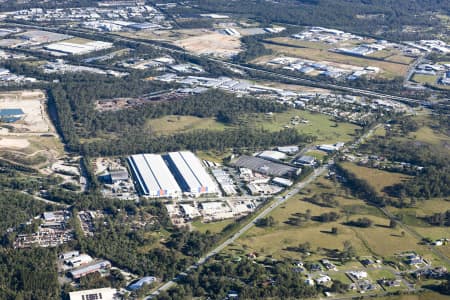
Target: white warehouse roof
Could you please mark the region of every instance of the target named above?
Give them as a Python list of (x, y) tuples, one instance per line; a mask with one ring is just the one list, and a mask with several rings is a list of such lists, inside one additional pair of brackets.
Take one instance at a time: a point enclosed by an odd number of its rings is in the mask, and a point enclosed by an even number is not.
[(192, 152), (186, 151), (180, 152), (172, 152), (168, 154), (168, 156), (172, 170), (185, 191), (198, 195), (205, 193), (217, 193), (217, 188), (210, 175), (206, 171), (199, 160)]
[(142, 193), (147, 196), (154, 197), (177, 197), (181, 194), (181, 190), (169, 169), (160, 155), (152, 154), (131, 155), (128, 159), (132, 170), (141, 188)]
[(100, 289), (95, 289), (79, 291), (71, 292), (70, 291), (69, 296), (70, 300), (80, 300), (97, 299), (108, 300), (112, 300), (116, 299), (115, 294), (116, 294), (116, 290), (112, 288), (98, 288)]
[(271, 160), (282, 160), (286, 158), (286, 154), (278, 151), (264, 151), (259, 154), (258, 153), (258, 157)]
[(73, 43), (66, 41), (62, 42), (59, 42), (48, 45), (44, 47), (45, 49), (74, 55), (80, 55), (95, 51), (107, 49), (112, 47), (113, 45), (112, 43), (99, 41), (94, 41), (88, 42), (84, 44), (79, 44)]

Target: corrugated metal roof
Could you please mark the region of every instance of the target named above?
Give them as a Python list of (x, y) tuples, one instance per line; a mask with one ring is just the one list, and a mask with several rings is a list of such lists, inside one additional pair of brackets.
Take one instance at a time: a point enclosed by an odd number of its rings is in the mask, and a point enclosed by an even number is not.
[(159, 186), (144, 156), (145, 155), (139, 154), (141, 155), (135, 155), (131, 156), (131, 158), (134, 163), (135, 168), (132, 168), (137, 171), (137, 175), (141, 178), (140, 183), (145, 185), (144, 192), (145, 194), (145, 190), (147, 190), (147, 194), (152, 194), (152, 191), (156, 191), (159, 190)]
[(162, 155), (148, 154), (144, 154), (145, 157), (152, 171), (159, 186), (160, 190), (168, 191), (166, 193), (181, 192), (181, 190), (172, 174), (161, 156)]
[(187, 151), (182, 151), (184, 152), (180, 152), (186, 162), (189, 166), (192, 171), (195, 175), (198, 180), (203, 187), (207, 187), (208, 192), (214, 192), (215, 190), (215, 185), (211, 177), (206, 171), (198, 158), (191, 152)]
[(169, 157), (183, 178), (187, 185), (189, 192), (196, 193), (203, 193), (207, 192), (212, 193), (217, 191), (214, 183), (209, 175), (203, 167), (200, 161), (192, 152), (186, 151), (180, 152), (173, 152), (169, 153)]
[(192, 192), (197, 192), (201, 189), (201, 185), (200, 183), (181, 155), (180, 152), (171, 152), (173, 153), (169, 153), (169, 157), (182, 177), (186, 184), (189, 191)]
[(141, 154), (137, 155), (133, 155), (129, 158), (130, 164), (136, 176), (138, 181), (142, 188), (144, 194), (152, 196), (174, 196), (182, 191), (181, 190), (175, 179), (160, 155), (152, 154)]

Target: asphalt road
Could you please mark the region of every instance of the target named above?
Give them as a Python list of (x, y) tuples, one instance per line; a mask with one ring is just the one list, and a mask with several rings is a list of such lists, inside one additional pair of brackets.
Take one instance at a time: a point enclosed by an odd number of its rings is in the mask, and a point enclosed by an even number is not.
[[(149, 46), (159, 50), (174, 53), (192, 56), (209, 60), (220, 64), (227, 67), (231, 67), (246, 71), (250, 71), (268, 75), (281, 79), (286, 79), (307, 86), (319, 87), (327, 89), (346, 91), (350, 93), (398, 101), (411, 104), (415, 104), (426, 105), (431, 104), (427, 101), (421, 100), (375, 92), (367, 89), (359, 89), (337, 84), (332, 84), (291, 76), (285, 75), (272, 71), (260, 69), (253, 66), (246, 66), (236, 63), (229, 62), (215, 58), (196, 55), (187, 51), (167, 47), (150, 42), (147, 42), (130, 38), (122, 37), (116, 35), (105, 33), (105, 35), (111, 38), (116, 42), (125, 42), (139, 44)], [(56, 32), (60, 31), (58, 27), (47, 27), (35, 25), (27, 25), (10, 22), (10, 24), (20, 25), (20, 26), (25, 27)], [(65, 33), (77, 35), (77, 34), (94, 35), (92, 32), (72, 29), (64, 29)], [(448, 108), (450, 104), (439, 104)]]
[[(331, 165), (327, 164), (317, 169), (304, 180), (296, 185), (284, 196), (278, 196), (272, 204), (257, 215), (252, 222), (249, 223), (244, 226), (231, 237), (199, 259), (196, 264), (189, 267), (186, 271), (187, 271), (205, 263), (208, 259), (222, 251), (225, 248), (231, 244), (253, 227), (254, 227), (256, 222), (269, 214), (275, 209), (295, 195), (301, 190), (327, 171)], [(173, 280), (167, 282), (158, 288), (153, 294), (156, 294), (162, 291), (168, 290), (177, 283)]]
[[(204, 264), (208, 259), (217, 254), (235, 241), (254, 226), (256, 222), (271, 213), (272, 211), (298, 193), (324, 173), (332, 166), (333, 162), (332, 163), (323, 165), (310, 174), (306, 179), (292, 187), (284, 196), (278, 196), (270, 206), (257, 214), (253, 221), (244, 226), (232, 236), (212, 250), (202, 257), (193, 265), (187, 268), (186, 273), (200, 265)], [(383, 124), (377, 124), (354, 142), (350, 147), (358, 144), (366, 138), (372, 135), (375, 130)], [(166, 282), (153, 292), (153, 295), (157, 294), (162, 291), (165, 291), (176, 285), (174, 278), (173, 280)]]

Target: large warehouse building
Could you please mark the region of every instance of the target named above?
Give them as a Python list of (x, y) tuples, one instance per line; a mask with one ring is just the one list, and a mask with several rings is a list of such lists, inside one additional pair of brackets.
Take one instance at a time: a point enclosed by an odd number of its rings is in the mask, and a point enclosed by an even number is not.
[(142, 195), (154, 198), (164, 197), (167, 198), (177, 198), (181, 196), (181, 190), (175, 179), (161, 156), (154, 154), (139, 154), (137, 155), (133, 155), (128, 158), (129, 163), (135, 179), (137, 182)]
[(180, 152), (172, 152), (167, 155), (167, 161), (169, 166), (183, 190), (185, 192), (189, 193), (194, 196), (199, 196), (202, 194), (209, 194), (218, 192), (216, 185), (210, 176), (206, 171), (199, 160), (192, 152), (184, 151)]

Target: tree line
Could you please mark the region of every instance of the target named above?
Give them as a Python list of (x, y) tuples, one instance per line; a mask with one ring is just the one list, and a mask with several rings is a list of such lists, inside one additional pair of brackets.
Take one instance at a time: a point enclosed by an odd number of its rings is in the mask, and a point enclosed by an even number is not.
[[(183, 149), (195, 150), (237, 148), (263, 148), (275, 145), (297, 144), (314, 140), (311, 136), (303, 135), (292, 129), (287, 129), (276, 132), (271, 132), (256, 128), (238, 126), (224, 131), (202, 130), (165, 136), (154, 136), (151, 131), (145, 127), (147, 120), (168, 115), (187, 115), (199, 117), (213, 117), (224, 123), (236, 123), (242, 114), (255, 113), (278, 112), (286, 111), (287, 107), (273, 101), (257, 99), (252, 97), (237, 97), (231, 94), (216, 90), (178, 100), (163, 102), (152, 102), (133, 108), (126, 109), (115, 112), (100, 112), (95, 110), (94, 105), (95, 100), (109, 99), (119, 97), (137, 97), (144, 94), (167, 88), (165, 84), (141, 81), (137, 78), (120, 79), (116, 78), (94, 78), (90, 76), (77, 76), (72, 78), (68, 77), (61, 83), (52, 87), (49, 91), (49, 103), (51, 114), (58, 129), (69, 149), (89, 156), (108, 155), (120, 155), (141, 152), (158, 152), (173, 151)], [(99, 138), (94, 140), (90, 138)]]

